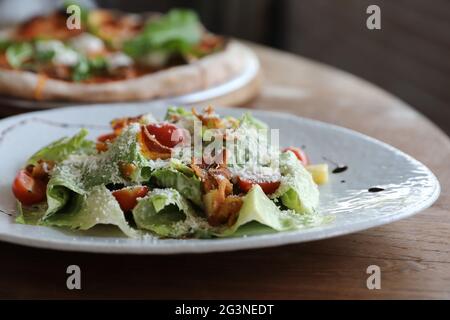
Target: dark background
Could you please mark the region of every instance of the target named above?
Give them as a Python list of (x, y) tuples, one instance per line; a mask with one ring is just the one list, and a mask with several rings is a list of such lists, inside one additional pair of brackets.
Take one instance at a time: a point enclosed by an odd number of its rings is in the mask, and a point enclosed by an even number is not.
[[(388, 0), (384, 1), (374, 0), (200, 0), (193, 1), (183, 0), (120, 1), (114, 0), (101, 0), (96, 3), (106, 7), (116, 7), (124, 10), (138, 12), (146, 10), (166, 11), (173, 7), (192, 7), (199, 13), (205, 25), (212, 31), (253, 41), (305, 56), (337, 67), (350, 72), (376, 84), (404, 100), (424, 114), (450, 134), (450, 0)], [(381, 7), (382, 30), (367, 30), (366, 25), (366, 8), (373, 3)]]

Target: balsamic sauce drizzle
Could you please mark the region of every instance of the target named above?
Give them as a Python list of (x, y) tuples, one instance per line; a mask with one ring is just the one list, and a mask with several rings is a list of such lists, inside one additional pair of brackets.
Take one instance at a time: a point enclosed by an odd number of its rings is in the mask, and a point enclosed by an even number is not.
[(12, 217), (13, 215), (13, 214), (3, 210), (4, 209), (0, 209), (0, 212), (4, 214)]
[(348, 169), (348, 167), (344, 165), (340, 165), (338, 166), (334, 169), (332, 171), (333, 174), (336, 174), (344, 172)]
[(368, 189), (368, 192), (375, 193), (380, 192), (385, 190), (385, 189), (377, 187), (372, 187)]
[(335, 166), (335, 167), (331, 172), (334, 174), (336, 174), (344, 172), (348, 169), (348, 166), (346, 165), (340, 164), (334, 161), (323, 156), (322, 159), (325, 161), (329, 162)]

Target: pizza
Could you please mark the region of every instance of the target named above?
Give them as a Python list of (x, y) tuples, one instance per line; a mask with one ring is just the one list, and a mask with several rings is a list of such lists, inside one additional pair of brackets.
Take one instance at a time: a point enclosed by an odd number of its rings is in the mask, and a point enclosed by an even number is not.
[(68, 15), (65, 10), (59, 10), (48, 15), (34, 17), (15, 27), (3, 30), (0, 34), (0, 94), (24, 99), (97, 102), (108, 102), (152, 99), (183, 95), (212, 87), (230, 80), (243, 72), (248, 64), (250, 51), (242, 44), (211, 33), (204, 28), (195, 12), (183, 9), (174, 9), (165, 14), (154, 13), (134, 14), (102, 9), (83, 10), (81, 11), (80, 28), (69, 29), (67, 23)]

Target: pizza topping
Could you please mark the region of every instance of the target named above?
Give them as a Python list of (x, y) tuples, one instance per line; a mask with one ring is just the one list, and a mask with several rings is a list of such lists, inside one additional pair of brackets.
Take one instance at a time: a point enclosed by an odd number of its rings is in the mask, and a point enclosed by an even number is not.
[(7, 48), (5, 53), (7, 61), (12, 68), (19, 68), (32, 57), (33, 53), (33, 47), (28, 43), (16, 43), (11, 45)]
[(11, 38), (0, 43), (0, 52), (5, 51), (6, 63), (2, 63), (2, 55), (0, 55), (0, 67), (19, 69), (42, 74), (48, 77), (69, 81), (92, 83), (100, 83), (119, 80), (131, 79), (169, 67), (189, 63), (198, 58), (216, 51), (223, 42), (221, 38), (205, 32), (197, 16), (193, 11), (180, 9), (172, 10), (165, 15), (154, 14), (147, 18), (143, 15), (126, 14), (107, 10), (88, 10), (82, 7), (82, 29), (70, 30), (65, 26), (67, 17), (64, 9), (46, 16), (34, 18), (21, 25)]
[(83, 33), (76, 37), (70, 39), (69, 44), (72, 48), (83, 54), (89, 55), (101, 53), (105, 48), (103, 41), (99, 38), (89, 33)]
[(182, 54), (191, 51), (193, 47), (201, 41), (203, 29), (196, 13), (188, 10), (175, 9), (168, 12), (166, 15), (150, 20), (141, 33), (124, 43), (124, 52), (135, 58), (142, 57), (151, 52), (163, 52), (173, 54)]
[(113, 72), (120, 68), (132, 66), (134, 62), (133, 61), (129, 56), (124, 53), (120, 52), (114, 52), (116, 53), (112, 53), (107, 56), (106, 57), (107, 67), (110, 72)]
[(62, 48), (54, 53), (53, 62), (53, 63), (57, 65), (70, 66), (74, 66), (78, 64), (79, 62), (79, 55), (75, 51), (71, 49), (66, 47), (62, 47)]
[(83, 29), (68, 29), (66, 25), (67, 17), (64, 12), (58, 11), (46, 16), (41, 16), (33, 18), (24, 23), (20, 25), (15, 35), (18, 40), (23, 41), (28, 41), (43, 38), (62, 40), (66, 40), (83, 32)]
[(168, 63), (169, 59), (170, 59), (170, 55), (168, 52), (160, 51), (153, 51), (155, 52), (150, 52), (138, 58), (138, 62), (142, 65), (155, 68), (157, 69), (161, 68)]
[(41, 62), (46, 62), (51, 61), (54, 65), (71, 66), (75, 66), (79, 62), (80, 58), (78, 53), (74, 50), (67, 46), (62, 42), (58, 40), (40, 40), (36, 41), (35, 48), (35, 59)]

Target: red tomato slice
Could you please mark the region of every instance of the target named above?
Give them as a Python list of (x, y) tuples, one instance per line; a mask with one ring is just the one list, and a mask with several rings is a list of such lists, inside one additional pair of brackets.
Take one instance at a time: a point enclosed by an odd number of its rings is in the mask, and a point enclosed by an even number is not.
[(175, 132), (180, 129), (174, 125), (169, 123), (163, 123), (161, 124), (150, 124), (146, 126), (147, 129), (150, 134), (155, 136), (156, 140), (166, 147), (170, 148), (174, 147), (183, 141), (183, 135)]
[(283, 152), (290, 151), (292, 151), (298, 159), (300, 161), (301, 161), (304, 166), (308, 165), (310, 163), (306, 154), (302, 149), (295, 147), (288, 147), (283, 150)]
[(271, 194), (275, 192), (278, 188), (280, 184), (280, 181), (260, 182), (256, 182), (249, 180), (244, 179), (239, 177), (238, 182), (239, 186), (242, 191), (246, 193), (253, 187), (253, 185), (257, 184), (261, 187), (265, 194)]
[(46, 196), (46, 183), (40, 180), (34, 178), (25, 170), (20, 170), (15, 178), (12, 186), (12, 190), (17, 200), (19, 200), (22, 204), (27, 205), (31, 205), (39, 203), (45, 200)]
[(134, 187), (124, 188), (123, 189), (112, 192), (113, 195), (119, 203), (120, 207), (124, 212), (128, 212), (132, 210), (136, 206), (138, 198), (142, 198), (147, 194), (149, 190), (147, 186), (138, 186)]

